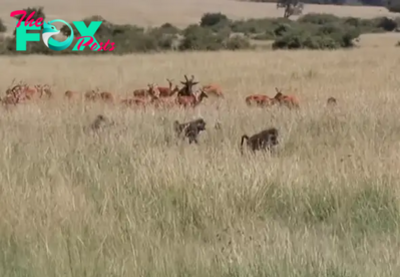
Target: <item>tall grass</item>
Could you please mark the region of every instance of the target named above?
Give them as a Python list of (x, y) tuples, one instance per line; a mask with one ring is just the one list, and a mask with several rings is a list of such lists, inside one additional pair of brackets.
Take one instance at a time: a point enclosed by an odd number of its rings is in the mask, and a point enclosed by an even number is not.
[[(399, 271), (399, 214), (400, 148), (398, 65), (395, 49), (365, 49), (352, 51), (316, 52), (259, 52), (140, 55), (127, 57), (55, 58), (32, 57), (0, 58), (0, 90), (4, 90), (15, 76), (30, 82), (46, 82), (54, 85), (56, 98), (53, 102), (22, 105), (13, 111), (2, 111), (0, 119), (0, 149), (3, 153), (0, 163), (0, 276), (297, 276), (395, 276)], [(84, 90), (98, 86), (121, 95), (152, 82), (164, 83), (165, 78), (181, 79), (184, 74), (194, 74), (201, 83), (219, 82), (225, 90), (226, 101), (207, 100), (195, 110), (179, 111), (134, 110), (100, 105), (67, 104), (61, 99), (65, 89)], [(274, 94), (275, 85), (297, 95), (303, 105), (298, 112), (276, 107), (267, 110), (246, 108), (243, 100), (246, 95), (254, 93)], [(240, 135), (253, 133), (272, 126), (280, 130), (280, 146), (274, 154), (239, 155)], [(200, 116), (207, 120), (207, 131), (201, 134), (199, 146), (176, 140), (172, 130), (172, 121), (193, 119)], [(96, 135), (89, 135), (82, 130), (100, 112), (118, 122), (115, 126)], [(339, 106), (329, 111), (324, 104), (329, 96), (337, 97)], [(222, 131), (213, 128), (217, 121), (222, 123)]]

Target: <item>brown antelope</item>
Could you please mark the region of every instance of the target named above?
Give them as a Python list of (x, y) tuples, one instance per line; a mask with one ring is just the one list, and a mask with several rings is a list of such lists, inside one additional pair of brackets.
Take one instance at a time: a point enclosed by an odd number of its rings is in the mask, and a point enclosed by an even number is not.
[(69, 100), (76, 99), (80, 97), (81, 96), (79, 92), (75, 91), (68, 90), (64, 93), (64, 97)]
[(208, 98), (208, 96), (203, 90), (199, 90), (201, 91), (197, 95), (185, 96), (178, 96), (176, 99), (176, 104), (180, 106), (186, 107), (190, 106), (191, 107), (195, 107), (199, 105), (203, 100), (204, 98)]
[(184, 86), (178, 91), (177, 95), (178, 97), (181, 96), (193, 96), (193, 90), (194, 86), (198, 84), (198, 82), (195, 82), (194, 79), (194, 75), (191, 76), (191, 79), (188, 78), (187, 75), (184, 75), (185, 81), (181, 81), (181, 84)]
[(114, 101), (114, 97), (112, 93), (110, 92), (101, 92), (100, 95), (100, 99), (101, 99), (105, 102), (109, 103), (113, 103)]
[(19, 102), (19, 97), (15, 95), (11, 94), (7, 94), (6, 96), (2, 97), (0, 97), (0, 101), (3, 105), (7, 107), (11, 105), (12, 105), (16, 106)]
[(283, 95), (279, 89), (277, 88), (275, 88), (275, 89), (277, 93), (274, 97), (274, 98), (279, 104), (284, 105), (290, 108), (299, 108), (299, 103), (298, 99), (294, 96), (290, 95)]
[(147, 90), (147, 94), (151, 97), (150, 101), (147, 97), (135, 97), (127, 98), (122, 100), (121, 103), (126, 106), (141, 106), (143, 107), (158, 100), (159, 98), (159, 92), (157, 88), (155, 90), (155, 87), (153, 85), (149, 84), (149, 89)]
[(250, 106), (254, 104), (258, 105), (259, 106), (266, 106), (266, 107), (274, 105), (277, 101), (277, 100), (266, 95), (251, 95), (245, 98), (245, 100), (246, 104)]
[(173, 83), (172, 80), (168, 79), (166, 79), (169, 84), (169, 87), (160, 87), (159, 85), (158, 89), (160, 93), (160, 97), (170, 97), (172, 96), (179, 91), (179, 89), (178, 85), (175, 85), (175, 87), (173, 87)]
[(9, 94), (13, 95), (21, 100), (25, 100), (27, 98), (26, 96), (25, 89), (27, 86), (27, 84), (21, 81), (18, 82), (18, 84), (15, 84), (15, 79), (12, 80), (11, 87), (9, 87), (6, 91), (6, 95), (10, 95)]
[(43, 84), (39, 84), (34, 86), (36, 90), (39, 95), (39, 98), (43, 98), (45, 96), (50, 99), (51, 97), (52, 99), (52, 93), (50, 85), (46, 84), (42, 85)]
[(140, 97), (134, 97), (132, 98), (128, 98), (121, 100), (121, 104), (132, 107), (133, 106), (145, 106), (149, 103), (144, 98)]
[(151, 100), (150, 102), (154, 107), (159, 108), (170, 108), (176, 106), (176, 102), (174, 98), (168, 97), (161, 98), (161, 97), (155, 95), (151, 95)]
[(85, 100), (90, 101), (96, 101), (100, 99), (100, 95), (99, 90), (97, 87), (96, 90), (92, 90), (94, 89), (88, 91), (84, 94)]
[(133, 91), (133, 96), (136, 97), (145, 97), (143, 98), (150, 97), (152, 93), (153, 94), (160, 95), (158, 87), (156, 84), (148, 84), (148, 88), (146, 89), (138, 89)]
[(221, 87), (217, 84), (210, 84), (202, 87), (202, 88), (207, 94), (208, 95), (215, 96), (220, 98), (224, 98), (224, 96)]

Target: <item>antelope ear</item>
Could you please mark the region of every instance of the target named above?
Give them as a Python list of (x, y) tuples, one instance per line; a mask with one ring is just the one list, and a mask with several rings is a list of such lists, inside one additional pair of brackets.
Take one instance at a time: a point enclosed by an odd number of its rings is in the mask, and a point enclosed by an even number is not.
[(193, 82), (192, 85), (196, 85), (200, 82)]
[(181, 84), (186, 85), (186, 82), (182, 82), (181, 80)]

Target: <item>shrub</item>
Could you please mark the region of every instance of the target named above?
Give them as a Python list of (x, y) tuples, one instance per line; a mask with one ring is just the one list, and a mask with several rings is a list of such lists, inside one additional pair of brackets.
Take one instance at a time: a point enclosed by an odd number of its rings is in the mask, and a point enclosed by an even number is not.
[(229, 21), (228, 17), (225, 15), (221, 13), (206, 13), (201, 17), (200, 24), (201, 27), (212, 27), (216, 25), (225, 24), (227, 24)]
[(0, 34), (2, 32), (6, 32), (7, 30), (7, 29), (2, 20), (1, 18), (0, 20)]
[(339, 22), (342, 20), (340, 18), (332, 14), (323, 14), (313, 13), (309, 13), (299, 18), (298, 21), (300, 23), (307, 23), (317, 25), (324, 25), (330, 23), (334, 23)]
[(251, 44), (250, 44), (249, 40), (241, 36), (234, 36), (232, 37), (227, 39), (226, 43), (225, 44), (225, 48), (229, 50), (234, 50), (249, 49), (251, 48)]
[(211, 29), (202, 27), (197, 25), (189, 25), (183, 32), (184, 37), (179, 47), (180, 50), (219, 50), (223, 48), (222, 44), (225, 38), (214, 33)]
[(323, 25), (314, 30), (293, 29), (283, 34), (283, 36), (277, 38), (272, 46), (275, 49), (327, 49), (348, 48), (354, 46), (352, 41), (360, 35), (357, 29), (353, 28), (342, 28), (344, 27), (336, 24), (326, 24), (328, 25)]
[[(371, 19), (362, 19), (351, 17), (341, 18), (328, 14), (308, 14), (301, 17), (296, 21), (280, 18), (276, 19), (268, 18), (232, 21), (226, 15), (219, 13), (207, 13), (202, 16), (199, 24), (193, 24), (182, 30), (168, 22), (158, 27), (146, 29), (138, 26), (125, 24), (125, 25), (114, 24), (97, 15), (89, 17), (83, 20), (87, 25), (92, 21), (103, 21), (96, 33), (96, 41), (101, 42), (115, 42), (114, 54), (125, 54), (137, 52), (147, 52), (177, 50), (185, 51), (190, 50), (207, 50), (211, 51), (224, 49), (233, 50), (253, 48), (249, 40), (274, 40), (273, 49), (331, 49), (352, 47), (354, 38), (358, 37), (361, 33), (392, 31), (398, 29), (400, 20), (383, 17)], [(59, 52), (50, 50), (41, 42), (29, 42), (27, 51), (19, 54), (70, 54), (81, 55), (100, 53), (91, 50), (87, 47), (82, 51), (71, 51), (72, 46), (68, 49)], [(0, 41), (0, 53), (15, 53), (15, 39)], [(43, 8), (26, 8), (28, 13), (35, 10), (35, 17), (45, 17)], [(64, 25), (60, 32), (65, 36), (70, 36), (70, 29)], [(74, 33), (76, 37), (81, 35), (73, 24), (69, 24), (74, 28)], [(3, 25), (0, 20), (0, 32)], [(102, 54), (108, 52), (102, 50)]]

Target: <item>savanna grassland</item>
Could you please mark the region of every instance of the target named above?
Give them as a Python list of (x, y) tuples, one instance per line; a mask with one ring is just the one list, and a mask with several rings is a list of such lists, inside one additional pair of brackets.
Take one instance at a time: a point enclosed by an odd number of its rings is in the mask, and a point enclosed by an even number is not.
[[(280, 276), (300, 277), (397, 276), (400, 271), (399, 189), (400, 171), (399, 50), (391, 43), (385, 43), (377, 35), (366, 38), (367, 43), (358, 49), (329, 51), (257, 51), (142, 54), (125, 56), (55, 57), (38, 56), (0, 57), (0, 91), (5, 91), (14, 77), (32, 83), (47, 83), (53, 86), (54, 100), (22, 104), (0, 115), (0, 146), (4, 156), (0, 161), (0, 276), (33, 276), (42, 277), (65, 276)], [(224, 88), (225, 100), (217, 100), (210, 97), (195, 109), (181, 110), (130, 109), (117, 105), (69, 103), (62, 98), (67, 89), (82, 91), (96, 87), (114, 92), (121, 98), (136, 89), (152, 82), (164, 85), (166, 77), (181, 81), (184, 74), (194, 75), (201, 84), (216, 82)], [(242, 157), (239, 151), (240, 137), (274, 126), (280, 130), (280, 145), (275, 153), (251, 155), (247, 150)], [(275, 86), (297, 96), (302, 104), (299, 112), (276, 106), (269, 109), (248, 108), (243, 99), (250, 94), (275, 94)], [(202, 116), (207, 122), (207, 130), (199, 135), (199, 146), (175, 139), (172, 128), (173, 120), (186, 121)], [(100, 112), (117, 123), (97, 135), (89, 135), (83, 130)], [(326, 101), (331, 95), (339, 101), (333, 110), (326, 107)], [(221, 131), (213, 128), (217, 122), (221, 123)], [(210, 11), (218, 11), (218, 1)], [(154, 20), (150, 11), (147, 20)], [(236, 5), (255, 4), (232, 2)]]

